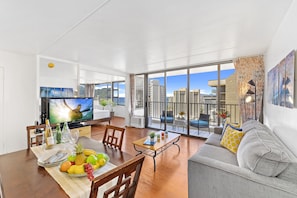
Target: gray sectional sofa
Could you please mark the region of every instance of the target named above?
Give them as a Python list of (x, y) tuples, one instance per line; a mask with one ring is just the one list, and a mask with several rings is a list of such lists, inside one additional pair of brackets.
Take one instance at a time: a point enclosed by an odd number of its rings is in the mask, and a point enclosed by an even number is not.
[(249, 120), (242, 125), (242, 129), (245, 134), (240, 142), (236, 155), (220, 145), (221, 134), (212, 134), (198, 152), (191, 157), (188, 161), (188, 194), (189, 198), (279, 198), (297, 198), (297, 130), (283, 127), (276, 127), (271, 130), (266, 126), (254, 120)]

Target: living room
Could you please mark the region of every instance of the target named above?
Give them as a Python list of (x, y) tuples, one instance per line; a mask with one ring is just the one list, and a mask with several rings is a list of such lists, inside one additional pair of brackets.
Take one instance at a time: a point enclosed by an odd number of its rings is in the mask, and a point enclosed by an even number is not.
[[(56, 62), (71, 65), (75, 68), (79, 67), (88, 71), (93, 69), (97, 73), (102, 73), (113, 76), (114, 75), (122, 77), (126, 79), (127, 86), (126, 97), (129, 98), (129, 79), (129, 67), (123, 64), (122, 59), (115, 63), (118, 67), (112, 70), (102, 62), (95, 65), (102, 65), (102, 67), (92, 67), (88, 66), (89, 60), (80, 65), (79, 58), (75, 59), (67, 53), (63, 59), (58, 56), (54, 57), (43, 53), (38, 50), (30, 36), (24, 43), (20, 40), (15, 40), (19, 35), (23, 36), (21, 29), (26, 27), (19, 27), (13, 34), (10, 32), (1, 34), (1, 43), (5, 44), (0, 53), (0, 127), (0, 154), (9, 153), (27, 148), (27, 139), (25, 131), (25, 127), (34, 123), (35, 120), (39, 120), (40, 103), (39, 92), (40, 85), (43, 84), (42, 79), (39, 75), (41, 66), (47, 67), (47, 62)], [(209, 59), (203, 59), (193, 64), (198, 65), (204, 63), (213, 63), (225, 60), (233, 60), (237, 58), (258, 55), (264, 55), (265, 77), (264, 95), (263, 106), (263, 122), (268, 126), (272, 128), (276, 126), (284, 126), (296, 128), (296, 123), (295, 118), (297, 114), (296, 108), (286, 108), (268, 103), (268, 89), (270, 85), (267, 82), (267, 73), (274, 67), (291, 51), (296, 49), (297, 43), (297, 27), (294, 25), (297, 18), (297, 1), (293, 0), (278, 2), (274, 2), (269, 5), (271, 1), (260, 1), (262, 6), (265, 5), (272, 8), (266, 20), (272, 22), (268, 24), (264, 23), (260, 26), (250, 28), (246, 27), (237, 31), (245, 33), (246, 37), (240, 38), (246, 42), (235, 44), (240, 45), (234, 50), (246, 49), (238, 53), (234, 52), (224, 56), (224, 50)], [(60, 86), (61, 79), (68, 75), (69, 70), (65, 70), (54, 83), (47, 86)], [(254, 20), (255, 12), (261, 12), (259, 5), (258, 10), (249, 9), (244, 11)], [(5, 24), (9, 24), (13, 27), (14, 21), (14, 17), (7, 14)], [(71, 87), (76, 87), (79, 79), (70, 77)], [(167, 66), (161, 66), (152, 64), (153, 71), (163, 70)], [(63, 48), (59, 49), (59, 44), (55, 49), (57, 54), (70, 48), (70, 43), (68, 48)], [(128, 118), (128, 105), (122, 115)], [(262, 46), (258, 46), (259, 39), (266, 40)], [(212, 7), (221, 7), (212, 2), (207, 8)], [(226, 6), (221, 5), (223, 9), (232, 3), (225, 0)], [(38, 38), (39, 33), (31, 32), (31, 34)], [(286, 138), (297, 139), (297, 134)], [(18, 46), (23, 43), (21, 47), (28, 46), (27, 51)], [(140, 73), (149, 72), (145, 70), (139, 72), (137, 69), (135, 73)], [(44, 39), (44, 42), (50, 43), (53, 41)], [(180, 66), (184, 66), (188, 64), (182, 62)], [(63, 86), (70, 86), (67, 81)], [(197, 58), (193, 52), (192, 59)], [(232, 42), (225, 37), (227, 43)], [(116, 59), (116, 57), (109, 56), (110, 59)], [(127, 67), (125, 72), (120, 69)], [(210, 39), (219, 38), (219, 36), (215, 36)], [(109, 28), (106, 24), (102, 28)], [(172, 64), (176, 68), (180, 67), (177, 65)], [(49, 8), (55, 8), (52, 4)], [(266, 29), (273, 31), (268, 33)], [(175, 59), (171, 57), (167, 61)], [(80, 57), (81, 61), (86, 58)], [(3, 10), (1, 13), (8, 13)], [(20, 39), (27, 39), (24, 36)], [(56, 36), (54, 40), (59, 40)], [(31, 52), (36, 50), (36, 54)], [(57, 69), (59, 64), (55, 64)], [(265, 22), (264, 18), (260, 18)], [(221, 24), (221, 28), (225, 27)], [(254, 49), (254, 45), (258, 47)]]

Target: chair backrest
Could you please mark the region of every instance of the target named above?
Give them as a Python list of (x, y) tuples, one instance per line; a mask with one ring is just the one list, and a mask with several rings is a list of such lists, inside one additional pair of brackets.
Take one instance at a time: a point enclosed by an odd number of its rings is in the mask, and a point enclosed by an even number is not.
[[(167, 111), (167, 117), (173, 117), (173, 111)], [(162, 113), (162, 117), (165, 117), (165, 111), (163, 109)]]
[(95, 178), (92, 182), (91, 187), (90, 198), (97, 198), (98, 191), (100, 191), (100, 186), (101, 186), (115, 178), (116, 178), (116, 183), (105, 191), (103, 194), (104, 198), (110, 197), (110, 194), (111, 196), (116, 198), (120, 197), (127, 198), (133, 198), (135, 195), (136, 190), (138, 183), (144, 159), (144, 155), (138, 155), (132, 159), (109, 171)]
[(210, 115), (206, 114), (200, 114), (199, 120), (208, 121), (209, 121)]
[(31, 130), (42, 129), (44, 130), (45, 128), (45, 124), (40, 124), (42, 125), (36, 125), (28, 126), (26, 127), (27, 133), (27, 147), (29, 148), (33, 146), (34, 145), (41, 145), (43, 141), (43, 138), (42, 134), (38, 135), (37, 134), (34, 140), (31, 135)]
[(110, 125), (106, 125), (105, 134), (104, 132), (103, 142), (104, 144), (116, 149), (119, 148), (117, 149), (121, 150), (125, 128), (118, 127)]

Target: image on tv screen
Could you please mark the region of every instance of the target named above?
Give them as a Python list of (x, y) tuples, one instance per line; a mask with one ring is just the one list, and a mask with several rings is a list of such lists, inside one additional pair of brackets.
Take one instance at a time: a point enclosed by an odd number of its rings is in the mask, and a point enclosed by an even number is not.
[(93, 98), (53, 98), (49, 100), (49, 117), (50, 123), (61, 123), (66, 121), (69, 122), (75, 122), (91, 120), (93, 119)]

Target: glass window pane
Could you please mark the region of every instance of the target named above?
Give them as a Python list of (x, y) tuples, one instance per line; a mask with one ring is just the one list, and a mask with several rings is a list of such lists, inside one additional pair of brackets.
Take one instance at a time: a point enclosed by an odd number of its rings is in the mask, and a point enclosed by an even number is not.
[(161, 123), (162, 112), (165, 111), (165, 97), (164, 77), (164, 73), (157, 73), (155, 74), (149, 74), (148, 77), (148, 94), (147, 92), (148, 98), (147, 114), (148, 118), (148, 126), (153, 128), (157, 128), (164, 129), (165, 127), (164, 123), (162, 121)]

